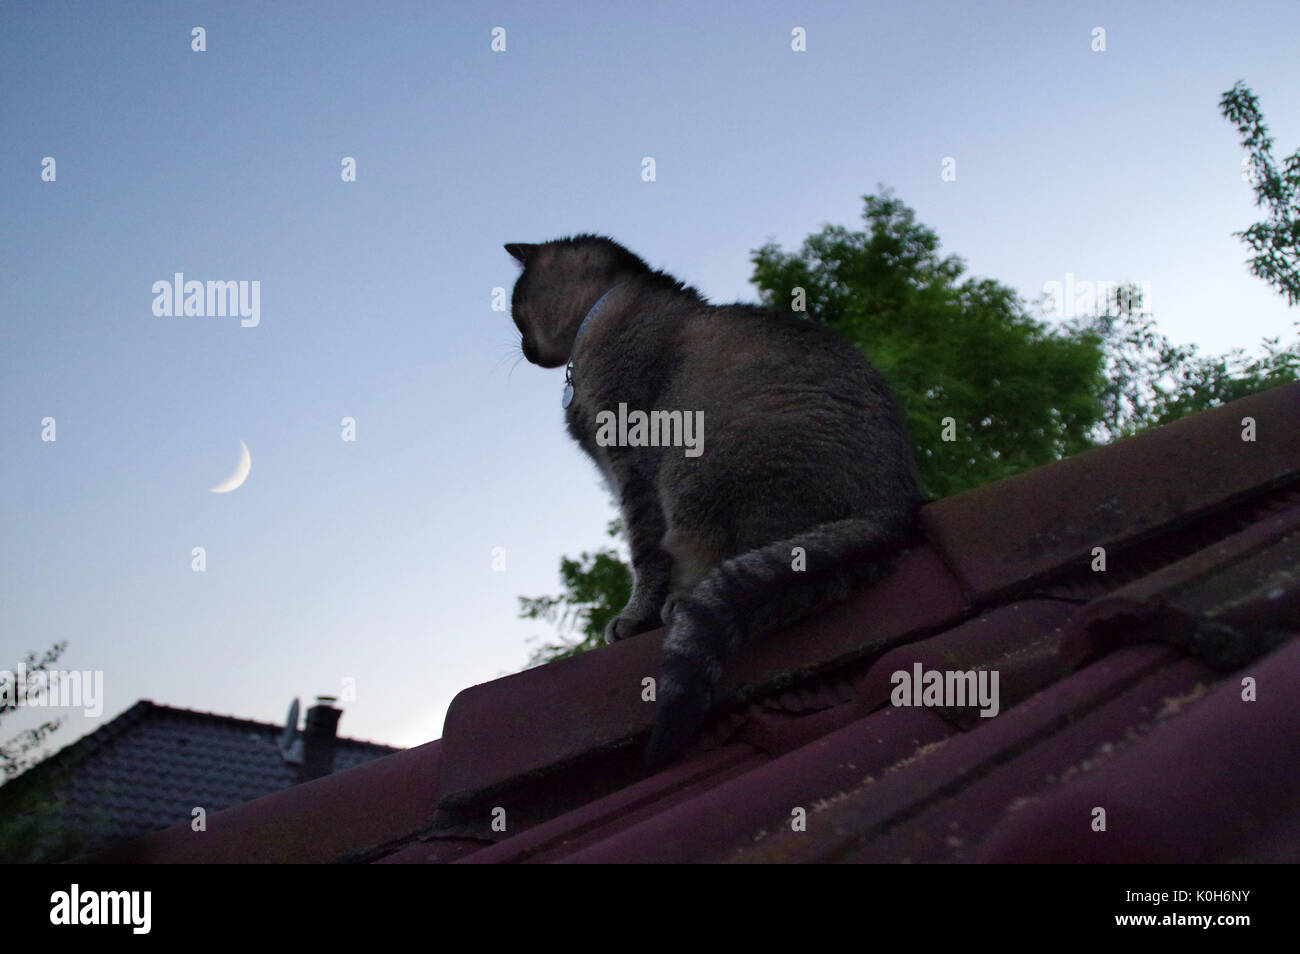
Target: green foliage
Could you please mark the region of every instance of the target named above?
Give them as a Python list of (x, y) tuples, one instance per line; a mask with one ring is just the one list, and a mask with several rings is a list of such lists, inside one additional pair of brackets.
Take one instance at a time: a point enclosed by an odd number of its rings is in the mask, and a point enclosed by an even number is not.
[[(62, 805), (53, 792), (66, 776), (48, 771), (38, 780), (19, 776), (43, 758), (42, 748), (51, 734), (62, 725), (63, 719), (53, 719), (19, 733), (0, 746), (0, 772), (6, 783), (0, 787), (0, 863), (58, 862), (76, 855), (85, 841), (85, 834), (66, 827), (60, 821)], [(38, 685), (33, 675), (47, 672), (67, 648), (66, 641), (55, 644), (40, 657), (33, 651), (24, 658), (26, 676), (20, 680), (17, 669), (7, 677), (3, 693), (5, 701), (0, 707), (0, 720), (19, 709), (17, 701), (27, 697), (29, 688)]]
[(1263, 354), (1250, 356), (1242, 349), (1235, 349), (1227, 354), (1218, 356), (1195, 356), (1181, 369), (1174, 393), (1157, 408), (1149, 426), (1158, 426), (1188, 415), (1194, 414), (1300, 378), (1300, 342), (1282, 348), (1278, 336), (1262, 341)]
[[(1075, 453), (1090, 445), (1089, 433), (1102, 414), (1100, 399), (1104, 386), (1100, 337), (1090, 329), (1053, 329), (1032, 318), (1013, 289), (989, 279), (962, 278), (965, 266), (957, 256), (940, 257), (937, 233), (915, 221), (914, 212), (887, 192), (865, 198), (865, 232), (831, 225), (805, 240), (799, 253), (786, 253), (770, 242), (754, 253), (754, 279), (764, 305), (788, 310), (798, 287), (805, 289), (809, 318), (834, 328), (859, 347), (885, 375), (897, 393), (914, 442), (923, 488), (933, 496), (944, 497)], [(945, 417), (954, 419), (957, 440), (943, 440)]]
[(1280, 171), (1272, 155), (1273, 140), (1269, 136), (1254, 93), (1239, 80), (1230, 91), (1225, 92), (1219, 104), (1223, 116), (1235, 125), (1249, 154), (1248, 162), (1257, 205), (1268, 209), (1268, 218), (1235, 235), (1243, 240), (1254, 253), (1249, 260), (1252, 273), (1266, 281), (1287, 298), (1288, 304), (1293, 306), (1300, 301), (1300, 150), (1287, 157)]
[(1300, 341), (1284, 348), (1277, 337), (1263, 339), (1260, 353), (1252, 355), (1239, 348), (1222, 355), (1202, 355), (1195, 345), (1175, 345), (1157, 331), (1150, 313), (1143, 310), (1141, 293), (1134, 284), (1117, 288), (1114, 300), (1105, 305), (1098, 316), (1076, 320), (1068, 326), (1077, 331), (1091, 331), (1101, 339), (1105, 358), (1106, 385), (1102, 395), (1103, 414), (1092, 433), (1094, 444), (1105, 444), (1300, 378)]
[[(51, 734), (62, 725), (63, 719), (49, 720), (34, 728), (22, 732), (0, 745), (0, 774), (6, 780), (14, 777), (39, 760), (39, 750)], [(7, 684), (2, 696), (7, 700), (0, 708), (0, 719), (19, 709), (18, 700), (26, 697), (30, 686), (34, 685), (33, 676), (38, 673), (45, 673), (62, 654), (68, 644), (64, 641), (55, 644), (40, 657), (32, 651), (25, 658), (26, 678), (20, 682), (16, 671), (6, 678)]]
[(1100, 397), (1102, 413), (1090, 436), (1094, 444), (1104, 444), (1140, 431), (1150, 425), (1173, 397), (1181, 372), (1195, 356), (1195, 347), (1175, 345), (1158, 332), (1149, 312), (1144, 311), (1141, 290), (1134, 283), (1125, 283), (1114, 290), (1113, 297), (1099, 303), (1098, 314), (1074, 319), (1065, 326), (1076, 333), (1092, 333), (1100, 340), (1103, 352), (1103, 375), (1105, 380)]
[[(574, 655), (603, 644), (604, 628), (625, 605), (632, 592), (632, 572), (615, 549), (605, 548), (593, 554), (583, 552), (577, 561), (562, 556), (560, 572), (564, 592), (561, 596), (520, 597), (520, 618), (539, 619), (556, 625), (561, 638), (559, 642), (542, 644), (530, 655), (529, 667)], [(616, 537), (622, 533), (621, 521), (616, 519), (608, 525), (609, 536)]]
[(56, 788), (68, 778), (64, 772), (48, 772), (35, 782), (29, 775), (0, 788), (0, 864), (43, 863), (58, 863), (79, 855), (90, 839), (90, 833), (65, 824), (62, 817), (63, 803), (55, 794)]

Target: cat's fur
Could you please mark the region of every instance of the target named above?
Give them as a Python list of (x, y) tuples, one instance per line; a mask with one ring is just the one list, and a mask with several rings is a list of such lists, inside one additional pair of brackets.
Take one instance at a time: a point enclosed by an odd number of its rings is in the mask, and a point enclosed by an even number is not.
[[(634, 594), (604, 635), (609, 643), (668, 623), (655, 727), (647, 753), (649, 764), (660, 765), (678, 756), (701, 729), (725, 660), (746, 638), (802, 619), (879, 577), (911, 538), (920, 501), (911, 449), (895, 402), (884, 381), (855, 348), (830, 330), (800, 317), (750, 305), (711, 306), (695, 291), (604, 236), (582, 235), (540, 244), (508, 244), (505, 249), (525, 267), (513, 290), (512, 309), (527, 360), (548, 369), (571, 363), (574, 396), (566, 411), (567, 429), (603, 471), (621, 504), (635, 575)], [(603, 447), (596, 444), (597, 412), (616, 409), (622, 401), (629, 409), (703, 411), (703, 454), (687, 457), (681, 447)], [(584, 319), (602, 295), (604, 300), (578, 337)], [(806, 569), (796, 571), (797, 547), (806, 554)]]

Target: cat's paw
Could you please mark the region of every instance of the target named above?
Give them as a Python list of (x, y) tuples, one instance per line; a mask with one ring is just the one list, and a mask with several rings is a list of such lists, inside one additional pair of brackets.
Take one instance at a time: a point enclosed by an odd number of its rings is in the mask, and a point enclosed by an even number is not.
[(691, 671), (683, 671), (674, 676), (669, 669), (661, 675), (655, 723), (644, 757), (647, 768), (658, 771), (679, 760), (699, 737), (707, 719), (711, 706), (712, 686), (706, 675)]
[(625, 610), (607, 624), (604, 631), (604, 640), (607, 645), (650, 630), (658, 628), (662, 625), (658, 613), (652, 611), (648, 613), (632, 612)]

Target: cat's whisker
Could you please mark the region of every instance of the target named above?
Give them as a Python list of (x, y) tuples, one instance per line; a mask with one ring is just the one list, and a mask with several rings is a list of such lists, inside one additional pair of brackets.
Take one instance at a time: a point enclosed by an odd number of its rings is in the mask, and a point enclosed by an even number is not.
[[(498, 342), (502, 349), (491, 369), (491, 373), (495, 373), (505, 362), (513, 360), (515, 365), (524, 357), (522, 349), (522, 338), (511, 335), (508, 339)], [(513, 371), (513, 364), (509, 370)]]

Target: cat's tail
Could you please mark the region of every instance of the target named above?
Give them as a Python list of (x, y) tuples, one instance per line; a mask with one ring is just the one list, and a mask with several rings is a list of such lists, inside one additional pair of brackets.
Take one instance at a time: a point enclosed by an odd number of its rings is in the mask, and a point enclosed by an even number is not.
[(664, 642), (664, 659), (657, 691), (656, 723), (646, 752), (646, 764), (658, 768), (676, 759), (700, 733), (725, 661), (747, 639), (793, 624), (851, 596), (855, 590), (887, 576), (902, 551), (915, 543), (914, 513), (885, 519), (855, 518), (824, 524), (804, 533), (729, 559), (714, 569), (674, 605), (671, 628)]

